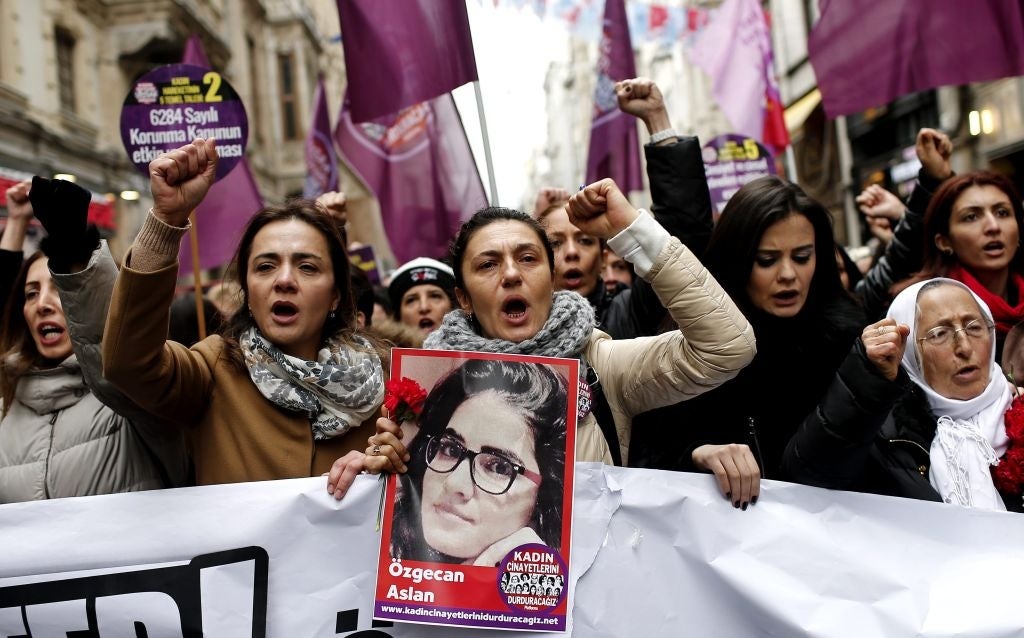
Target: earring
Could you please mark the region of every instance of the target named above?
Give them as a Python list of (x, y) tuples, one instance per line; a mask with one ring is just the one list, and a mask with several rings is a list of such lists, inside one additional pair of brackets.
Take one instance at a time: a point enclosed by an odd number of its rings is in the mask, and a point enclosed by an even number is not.
[(945, 256), (950, 257), (948, 256), (953, 256), (954, 252), (952, 248), (951, 247), (947, 247), (943, 249), (942, 248), (942, 252)]
[(328, 315), (329, 319), (333, 321), (336, 317), (336, 314), (334, 310), (331, 310)]

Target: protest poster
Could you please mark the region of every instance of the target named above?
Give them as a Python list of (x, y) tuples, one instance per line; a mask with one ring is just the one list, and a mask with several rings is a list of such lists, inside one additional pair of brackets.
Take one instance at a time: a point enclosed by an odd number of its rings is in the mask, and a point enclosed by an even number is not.
[(198, 138), (216, 138), (219, 161), (216, 176), (218, 180), (226, 176), (244, 157), (248, 136), (247, 116), (240, 97), (226, 80), (216, 71), (189, 64), (173, 64), (159, 67), (141, 76), (133, 85), (124, 101), (121, 113), (121, 136), (129, 159), (145, 176), (149, 174), (149, 163), (161, 154), (189, 143)]
[(714, 138), (702, 147), (702, 156), (713, 207), (715, 221), (723, 211), (728, 200), (745, 184), (755, 179), (769, 175), (775, 175), (777, 171), (770, 152), (753, 138), (735, 134), (724, 134)]
[(463, 352), (396, 349), (392, 351), (392, 373), (385, 404), (393, 420), (402, 422), (403, 440), (410, 454), (407, 473), (389, 476), (385, 497), (374, 609), (375, 619), (484, 628), (566, 631), (578, 379), (578, 360)]

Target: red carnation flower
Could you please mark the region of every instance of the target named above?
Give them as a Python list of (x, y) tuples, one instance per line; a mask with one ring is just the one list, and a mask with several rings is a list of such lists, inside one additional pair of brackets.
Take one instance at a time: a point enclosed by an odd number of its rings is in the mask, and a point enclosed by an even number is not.
[(1017, 396), (1012, 402), (1004, 417), (1006, 432), (1009, 439), (1009, 448), (998, 464), (992, 468), (993, 482), (998, 490), (1007, 494), (1018, 495), (1024, 492), (1024, 397)]
[(390, 379), (385, 385), (384, 407), (388, 409), (392, 419), (398, 423), (416, 419), (422, 412), (427, 393), (416, 381), (404, 377), (399, 379)]

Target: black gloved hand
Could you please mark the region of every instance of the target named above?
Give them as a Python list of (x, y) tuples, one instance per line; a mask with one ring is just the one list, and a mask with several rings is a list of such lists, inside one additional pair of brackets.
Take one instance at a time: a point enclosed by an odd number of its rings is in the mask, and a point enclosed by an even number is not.
[(51, 180), (35, 176), (29, 196), (35, 215), (47, 232), (47, 236), (41, 243), (40, 247), (50, 260), (50, 267), (55, 273), (69, 273), (72, 265), (88, 262), (92, 252), (99, 246), (99, 234), (97, 228), (87, 222), (90, 193), (77, 185), (63, 180)]

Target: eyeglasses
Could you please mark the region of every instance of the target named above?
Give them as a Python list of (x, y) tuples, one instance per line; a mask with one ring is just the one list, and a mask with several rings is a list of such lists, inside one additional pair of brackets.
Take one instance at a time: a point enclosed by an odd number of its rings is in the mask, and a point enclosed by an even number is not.
[(953, 340), (955, 334), (961, 332), (967, 337), (974, 340), (981, 339), (993, 331), (994, 326), (980, 319), (976, 319), (970, 321), (960, 328), (954, 328), (950, 326), (938, 326), (926, 332), (924, 337), (917, 339), (918, 342), (926, 342), (933, 346), (940, 347), (950, 344)]
[(466, 457), (470, 458), (470, 475), (474, 484), (485, 492), (495, 495), (503, 494), (509, 490), (517, 477), (521, 475), (539, 486), (542, 480), (541, 475), (532, 471), (500, 454), (474, 451), (468, 449), (451, 436), (429, 436), (426, 448), (426, 461), (429, 469), (439, 473), (449, 473), (454, 471)]

